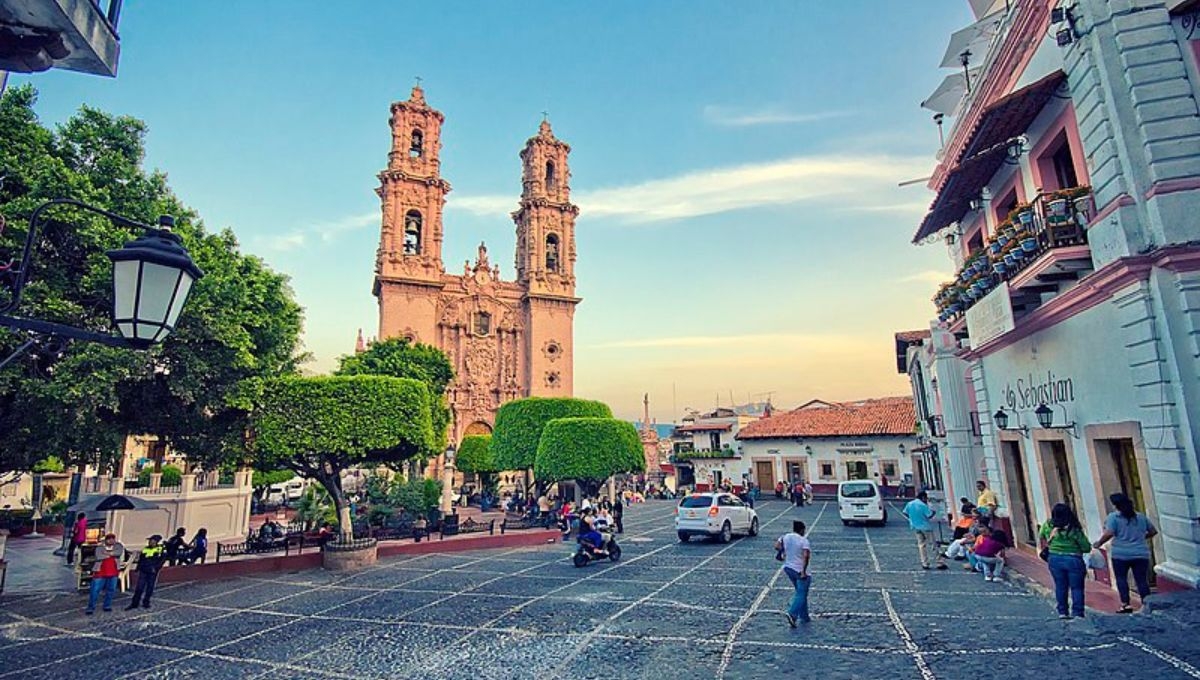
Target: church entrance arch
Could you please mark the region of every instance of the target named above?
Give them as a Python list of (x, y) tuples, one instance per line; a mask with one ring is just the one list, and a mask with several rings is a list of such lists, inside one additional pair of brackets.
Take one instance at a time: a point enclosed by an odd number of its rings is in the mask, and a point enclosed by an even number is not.
[(483, 435), (490, 435), (492, 432), (492, 428), (488, 423), (481, 421), (475, 421), (466, 427), (462, 436)]

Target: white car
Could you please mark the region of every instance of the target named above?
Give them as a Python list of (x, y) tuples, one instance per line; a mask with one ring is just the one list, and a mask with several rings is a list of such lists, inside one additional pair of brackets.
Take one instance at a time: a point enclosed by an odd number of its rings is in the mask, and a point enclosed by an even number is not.
[(686, 542), (694, 535), (716, 536), (721, 543), (728, 543), (734, 533), (755, 536), (759, 533), (759, 522), (756, 512), (734, 494), (719, 492), (717, 493), (695, 493), (684, 497), (678, 505), (675, 521), (675, 526), (680, 542)]
[(838, 487), (838, 500), (839, 514), (843, 524), (848, 525), (852, 522), (877, 523), (882, 526), (887, 524), (888, 517), (887, 510), (880, 491), (875, 482), (868, 480), (842, 481)]

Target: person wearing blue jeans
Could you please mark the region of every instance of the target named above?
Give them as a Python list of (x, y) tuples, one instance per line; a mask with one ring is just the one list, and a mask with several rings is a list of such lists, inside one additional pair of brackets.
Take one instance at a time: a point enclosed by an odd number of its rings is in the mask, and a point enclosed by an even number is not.
[[(1082, 556), (1089, 553), (1092, 547), (1074, 511), (1064, 503), (1058, 503), (1051, 509), (1051, 519), (1043, 524), (1039, 532), (1039, 545), (1045, 551), (1049, 570), (1055, 584), (1055, 596), (1059, 617), (1063, 619), (1081, 618), (1085, 615), (1084, 584), (1087, 569)], [(1070, 613), (1068, 613), (1068, 591), (1070, 595)]]
[(809, 569), (811, 550), (809, 540), (805, 537), (806, 525), (802, 521), (794, 520), (792, 531), (780, 537), (775, 543), (777, 558), (784, 561), (783, 570), (793, 585), (795, 591), (786, 614), (789, 627), (796, 628), (798, 622), (810, 622), (807, 601), (812, 579)]
[(94, 612), (97, 601), (103, 592), (102, 609), (107, 612), (112, 610), (112, 602), (117, 586), (118, 577), (102, 577), (94, 576), (91, 582), (88, 602), (86, 613), (90, 614)]
[(1132, 570), (1138, 593), (1143, 602), (1151, 593), (1148, 578), (1151, 554), (1148, 541), (1158, 534), (1157, 529), (1144, 514), (1137, 511), (1131, 499), (1123, 493), (1114, 493), (1109, 498), (1116, 510), (1105, 519), (1103, 535), (1093, 545), (1097, 550), (1111, 540), (1111, 554), (1113, 571), (1121, 604), (1116, 613), (1129, 613), (1133, 611), (1130, 602), (1129, 571)]
[(1055, 586), (1056, 606), (1060, 617), (1066, 617), (1068, 613), (1068, 591), (1070, 595), (1070, 615), (1076, 617), (1084, 617), (1084, 585), (1086, 573), (1086, 567), (1080, 555), (1064, 555), (1052, 553), (1049, 556), (1049, 567)]

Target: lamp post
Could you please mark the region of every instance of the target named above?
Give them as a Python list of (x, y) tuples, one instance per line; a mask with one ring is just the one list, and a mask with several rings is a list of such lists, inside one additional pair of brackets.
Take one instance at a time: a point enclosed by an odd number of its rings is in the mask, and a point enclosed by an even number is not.
[[(179, 236), (171, 231), (175, 223), (171, 216), (161, 216), (157, 227), (143, 224), (109, 211), (72, 199), (54, 199), (39, 206), (32, 212), (20, 259), (0, 266), (0, 289), (8, 290), (9, 300), (0, 307), (0, 325), (26, 332), (29, 338), (0, 363), (0, 369), (35, 345), (59, 349), (69, 340), (80, 340), (133, 349), (146, 349), (161, 341), (173, 330), (193, 283), (204, 275), (190, 258)], [(114, 224), (144, 232), (141, 236), (119, 249), (106, 252), (113, 263), (113, 301), (112, 320), (120, 335), (101, 333), (53, 322), (13, 316), (13, 312), (19, 307), (30, 273), (34, 249), (45, 214), (53, 207), (68, 205), (108, 218)]]
[(443, 484), (441, 504), (441, 510), (443, 516), (451, 514), (452, 508), (452, 489), (454, 480), (456, 447), (451, 443), (446, 450), (444, 455), (443, 474)]

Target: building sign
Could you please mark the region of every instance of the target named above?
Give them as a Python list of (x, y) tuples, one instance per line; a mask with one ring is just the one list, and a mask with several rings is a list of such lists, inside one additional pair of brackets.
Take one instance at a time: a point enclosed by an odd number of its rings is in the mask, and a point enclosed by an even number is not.
[(1058, 376), (1048, 369), (1044, 375), (1029, 375), (1006, 384), (1004, 392), (1004, 400), (1007, 407), (1016, 410), (1032, 409), (1042, 404), (1063, 404), (1075, 401), (1073, 381), (1070, 377)]
[(1003, 281), (999, 286), (974, 304), (966, 313), (967, 326), (969, 334), (971, 349), (975, 349), (984, 344), (1014, 329), (1015, 327), (1008, 283)]
[(872, 450), (873, 448), (869, 442), (841, 442), (838, 446), (838, 451), (859, 451), (866, 452)]

